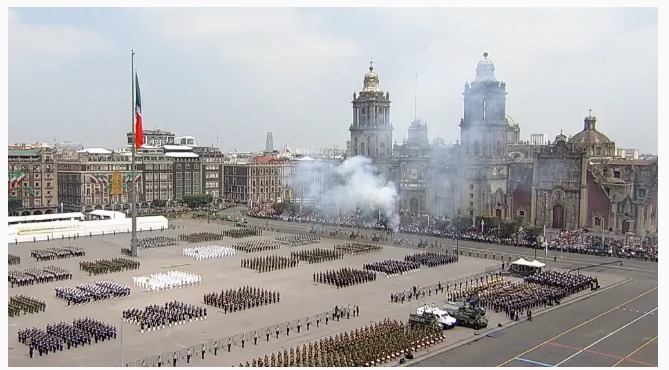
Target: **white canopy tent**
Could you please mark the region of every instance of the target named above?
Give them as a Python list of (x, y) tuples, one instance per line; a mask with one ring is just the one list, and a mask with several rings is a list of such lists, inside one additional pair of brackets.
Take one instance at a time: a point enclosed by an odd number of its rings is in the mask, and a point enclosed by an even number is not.
[(540, 271), (541, 268), (545, 267), (545, 264), (540, 262), (537, 260), (532, 261), (528, 261), (521, 257), (517, 260), (511, 263), (510, 267), (509, 267), (512, 271), (517, 272), (523, 274), (528, 274)]

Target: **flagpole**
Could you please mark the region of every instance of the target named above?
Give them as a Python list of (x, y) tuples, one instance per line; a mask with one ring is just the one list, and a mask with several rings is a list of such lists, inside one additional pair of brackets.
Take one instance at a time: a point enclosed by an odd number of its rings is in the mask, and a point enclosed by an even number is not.
[(131, 207), (131, 256), (137, 257), (137, 205), (136, 182), (136, 140), (135, 138), (136, 134), (135, 129), (136, 109), (135, 62), (135, 54), (134, 50), (131, 50), (131, 66), (132, 110), (132, 139), (131, 148), (131, 183), (132, 187), (130, 195)]

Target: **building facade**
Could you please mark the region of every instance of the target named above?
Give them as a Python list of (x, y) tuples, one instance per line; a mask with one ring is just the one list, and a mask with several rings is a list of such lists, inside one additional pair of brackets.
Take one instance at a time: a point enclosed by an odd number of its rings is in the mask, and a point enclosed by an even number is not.
[(9, 146), (8, 151), (8, 175), (9, 197), (20, 200), (20, 206), (9, 210), (10, 215), (35, 215), (57, 213), (59, 208), (57, 167), (54, 158), (54, 150), (46, 146), (23, 146)]

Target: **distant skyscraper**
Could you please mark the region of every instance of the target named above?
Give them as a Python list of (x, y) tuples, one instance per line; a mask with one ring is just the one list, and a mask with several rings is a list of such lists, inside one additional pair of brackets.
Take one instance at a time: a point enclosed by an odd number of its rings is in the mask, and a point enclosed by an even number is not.
[(265, 152), (273, 152), (274, 149), (273, 144), (273, 137), (272, 132), (268, 132), (266, 138), (266, 145)]

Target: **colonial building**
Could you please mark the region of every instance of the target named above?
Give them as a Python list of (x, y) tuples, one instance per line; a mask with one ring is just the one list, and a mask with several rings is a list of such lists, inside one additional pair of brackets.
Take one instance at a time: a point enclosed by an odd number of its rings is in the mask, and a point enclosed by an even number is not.
[(8, 176), (9, 196), (21, 200), (21, 207), (9, 210), (11, 215), (35, 215), (57, 213), (59, 207), (57, 170), (54, 160), (54, 151), (51, 147), (40, 145), (34, 146), (18, 145), (8, 147)]

